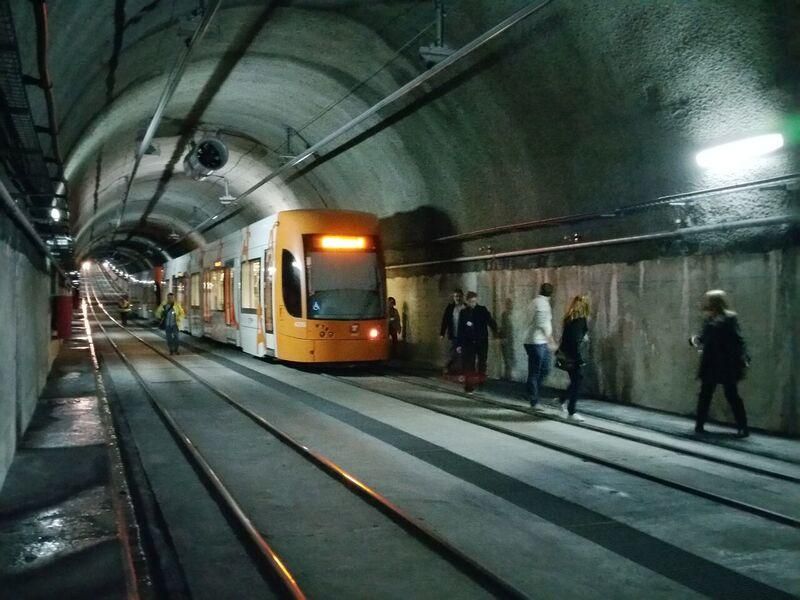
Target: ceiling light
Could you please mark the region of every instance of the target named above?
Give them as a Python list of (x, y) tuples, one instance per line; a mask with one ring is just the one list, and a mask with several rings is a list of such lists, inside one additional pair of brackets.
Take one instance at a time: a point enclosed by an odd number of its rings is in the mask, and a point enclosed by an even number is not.
[(738, 165), (747, 160), (770, 153), (783, 147), (785, 138), (780, 134), (768, 134), (742, 139), (703, 150), (696, 155), (697, 164), (704, 168), (715, 168)]
[(54, 207), (50, 210), (50, 215), (53, 221), (56, 222), (60, 221), (61, 217), (61, 212), (58, 208)]

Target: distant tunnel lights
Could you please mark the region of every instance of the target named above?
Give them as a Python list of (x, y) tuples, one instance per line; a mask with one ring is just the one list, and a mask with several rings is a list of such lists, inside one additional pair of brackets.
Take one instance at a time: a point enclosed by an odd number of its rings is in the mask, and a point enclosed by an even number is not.
[(51, 209), (50, 214), (51, 217), (54, 222), (59, 222), (61, 218), (61, 212), (57, 207), (56, 209), (55, 207)]
[(738, 165), (750, 159), (770, 153), (783, 147), (785, 138), (780, 134), (767, 134), (748, 138), (710, 148), (699, 152), (696, 156), (697, 165), (704, 168), (717, 168)]

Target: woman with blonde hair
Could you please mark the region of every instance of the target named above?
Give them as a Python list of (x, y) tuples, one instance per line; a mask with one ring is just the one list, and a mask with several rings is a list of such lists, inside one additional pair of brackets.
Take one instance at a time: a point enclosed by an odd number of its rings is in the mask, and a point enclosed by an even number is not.
[(556, 356), (556, 363), (558, 367), (566, 371), (569, 375), (570, 383), (562, 399), (561, 408), (563, 416), (572, 420), (580, 421), (584, 420), (575, 412), (579, 389), (583, 378), (583, 368), (585, 364), (580, 352), (581, 342), (588, 340), (588, 320), (590, 308), (587, 296), (575, 296), (570, 303), (563, 320), (563, 328), (561, 341)]
[(738, 431), (738, 437), (747, 437), (749, 433), (746, 414), (742, 399), (738, 393), (738, 383), (743, 377), (750, 360), (740, 330), (736, 313), (730, 310), (725, 292), (721, 290), (711, 290), (705, 293), (702, 309), (705, 316), (702, 332), (690, 338), (690, 343), (702, 351), (698, 375), (702, 383), (698, 399), (695, 433), (704, 433), (704, 428), (713, 394), (717, 384), (721, 384), (726, 398), (734, 413)]

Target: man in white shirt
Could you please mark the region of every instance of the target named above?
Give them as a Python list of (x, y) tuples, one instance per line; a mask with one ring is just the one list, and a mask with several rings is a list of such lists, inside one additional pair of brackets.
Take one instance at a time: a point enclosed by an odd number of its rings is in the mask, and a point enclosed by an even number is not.
[(532, 331), (529, 343), (524, 344), (525, 349), (528, 356), (528, 375), (526, 385), (526, 394), (531, 407), (536, 407), (538, 403), (542, 385), (550, 370), (551, 362), (551, 347), (555, 347), (552, 324), (552, 312), (550, 300), (554, 290), (553, 285), (549, 283), (542, 283), (539, 294), (534, 300)]

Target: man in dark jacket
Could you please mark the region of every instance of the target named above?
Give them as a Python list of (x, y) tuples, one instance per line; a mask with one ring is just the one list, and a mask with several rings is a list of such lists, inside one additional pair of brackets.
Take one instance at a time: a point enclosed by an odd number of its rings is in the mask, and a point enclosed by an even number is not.
[(444, 311), (441, 322), (440, 333), (440, 339), (447, 339), (447, 344), (445, 358), (444, 375), (456, 375), (460, 374), (460, 355), (456, 352), (459, 318), (460, 313), (465, 306), (462, 289), (454, 289), (452, 297), (452, 302), (448, 304)]
[(485, 380), (487, 366), (488, 344), (488, 330), (490, 329), (497, 335), (497, 325), (487, 308), (478, 304), (478, 298), (476, 292), (468, 292), (466, 296), (466, 306), (460, 311), (457, 338), (457, 352), (462, 355), (464, 373), (465, 391), (471, 392)]

